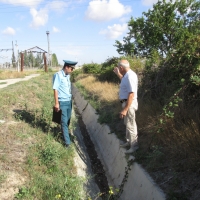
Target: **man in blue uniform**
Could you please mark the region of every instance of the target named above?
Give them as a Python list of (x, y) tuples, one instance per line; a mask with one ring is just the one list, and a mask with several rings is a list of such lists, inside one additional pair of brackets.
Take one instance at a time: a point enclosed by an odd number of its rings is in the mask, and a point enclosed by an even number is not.
[(61, 71), (58, 72), (54, 74), (53, 79), (53, 87), (55, 103), (54, 108), (57, 113), (60, 109), (62, 111), (61, 118), (61, 126), (65, 142), (66, 147), (68, 147), (69, 146), (71, 142), (70, 140), (68, 128), (70, 119), (71, 118), (72, 104), (71, 84), (70, 79), (70, 74), (73, 70), (74, 69), (77, 62), (70, 61), (66, 60), (62, 60), (64, 61), (64, 65)]

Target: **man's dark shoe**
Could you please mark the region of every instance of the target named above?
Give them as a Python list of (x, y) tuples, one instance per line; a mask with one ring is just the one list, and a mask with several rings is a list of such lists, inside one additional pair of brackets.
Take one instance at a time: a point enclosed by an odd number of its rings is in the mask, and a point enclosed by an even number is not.
[(70, 144), (65, 144), (65, 147), (68, 148), (69, 148)]

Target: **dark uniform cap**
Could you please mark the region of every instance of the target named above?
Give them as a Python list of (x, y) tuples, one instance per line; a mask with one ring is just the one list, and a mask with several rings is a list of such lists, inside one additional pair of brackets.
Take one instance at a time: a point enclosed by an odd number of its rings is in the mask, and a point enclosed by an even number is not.
[(78, 62), (71, 61), (67, 60), (63, 60), (64, 62), (64, 66), (66, 66), (75, 67), (75, 66)]

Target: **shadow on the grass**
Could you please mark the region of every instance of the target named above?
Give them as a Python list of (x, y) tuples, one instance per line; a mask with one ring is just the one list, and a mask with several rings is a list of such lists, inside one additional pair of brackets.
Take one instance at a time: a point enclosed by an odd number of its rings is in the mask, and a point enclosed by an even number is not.
[(43, 115), (38, 113), (39, 112), (29, 112), (26, 110), (13, 110), (14, 114), (14, 116), (17, 120), (21, 120), (29, 124), (34, 128), (36, 128), (40, 129), (46, 134), (51, 134), (55, 139), (57, 141), (63, 144), (64, 144), (63, 135), (61, 131), (61, 129), (60, 125), (53, 126), (52, 121), (43, 117)]

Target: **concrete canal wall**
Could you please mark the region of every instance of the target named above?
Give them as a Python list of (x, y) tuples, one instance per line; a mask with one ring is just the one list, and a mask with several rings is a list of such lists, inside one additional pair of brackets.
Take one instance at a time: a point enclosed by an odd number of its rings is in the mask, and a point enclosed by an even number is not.
[[(103, 164), (105, 169), (109, 184), (114, 186), (115, 188), (119, 188), (119, 186), (122, 182), (125, 174), (125, 169), (127, 166), (127, 161), (125, 157), (125, 149), (120, 147), (120, 141), (113, 132), (112, 135), (110, 129), (107, 125), (98, 124), (98, 116), (96, 112), (92, 106), (82, 97), (77, 88), (73, 84), (72, 88), (72, 92), (74, 100), (79, 112), (81, 113), (83, 121), (85, 124), (88, 132), (94, 144), (99, 157)], [(159, 187), (158, 187), (147, 173), (138, 163), (134, 162), (131, 166), (128, 176), (128, 178), (124, 185), (123, 192), (120, 199), (125, 200), (165, 200), (165, 196)]]

